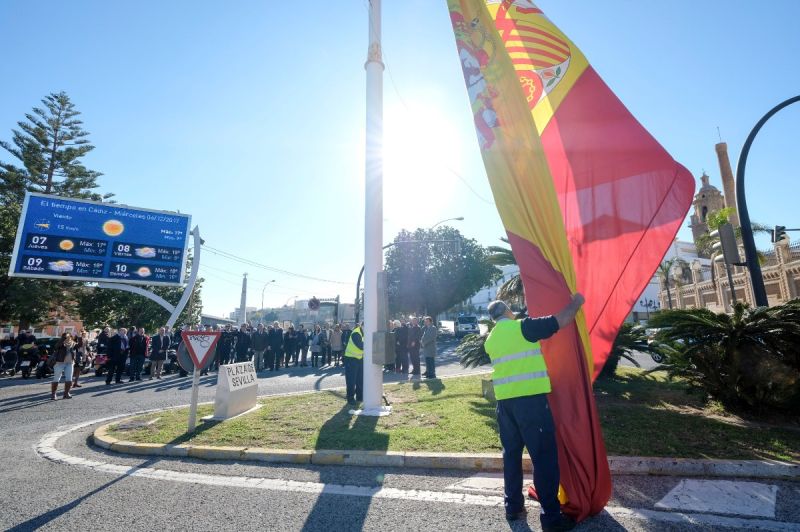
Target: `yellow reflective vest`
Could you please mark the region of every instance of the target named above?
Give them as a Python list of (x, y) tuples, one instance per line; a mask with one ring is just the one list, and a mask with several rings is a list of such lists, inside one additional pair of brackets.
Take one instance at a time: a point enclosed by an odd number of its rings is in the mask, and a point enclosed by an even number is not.
[(363, 334), (361, 328), (357, 326), (352, 330), (344, 355), (345, 357), (349, 357), (357, 359), (363, 359), (363, 349), (357, 347), (353, 341), (353, 335), (358, 334), (362, 338), (363, 343)]
[(541, 351), (541, 346), (539, 342), (532, 343), (525, 339), (522, 333), (522, 320), (503, 319), (498, 322), (490, 333), (485, 343), (485, 350), (490, 357), (493, 368), (493, 383), (496, 399), (500, 400), (548, 393), (552, 390), (545, 361)]

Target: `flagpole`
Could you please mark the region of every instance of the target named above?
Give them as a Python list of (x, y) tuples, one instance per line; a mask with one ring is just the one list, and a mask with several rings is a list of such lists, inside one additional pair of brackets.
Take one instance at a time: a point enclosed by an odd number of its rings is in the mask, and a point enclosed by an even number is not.
[(378, 329), (378, 272), (382, 270), (383, 214), (383, 167), (382, 150), (383, 124), (382, 101), (384, 65), (382, 61), (381, 42), (381, 0), (370, 0), (369, 17), (369, 37), (368, 56), (365, 64), (366, 76), (366, 141), (365, 164), (365, 276), (364, 317), (363, 339), (364, 343), (363, 376), (364, 374), (363, 409), (359, 414), (377, 416), (388, 414), (388, 409), (381, 408), (383, 379), (383, 366), (373, 364), (373, 335)]

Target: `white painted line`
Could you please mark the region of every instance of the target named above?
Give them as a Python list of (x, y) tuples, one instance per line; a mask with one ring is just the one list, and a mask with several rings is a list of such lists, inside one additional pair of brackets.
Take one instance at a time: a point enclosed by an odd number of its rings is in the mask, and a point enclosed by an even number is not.
[(778, 486), (760, 483), (722, 480), (710, 480), (684, 479), (663, 498), (655, 504), (656, 508), (747, 516), (774, 518)]
[(481, 472), (448, 486), (448, 489), (460, 489), (470, 491), (498, 491), (503, 494), (504, 486), (504, 478), (502, 473), (497, 473)]
[[(192, 483), (217, 486), (317, 494), (329, 494), (387, 499), (398, 499), (424, 502), (445, 503), (502, 508), (504, 498), (499, 496), (466, 494), (443, 491), (411, 490), (392, 488), (343, 485), (276, 479), (191, 473), (143, 467), (114, 464), (79, 458), (65, 454), (55, 448), (56, 442), (62, 437), (77, 430), (96, 424), (110, 421), (125, 416), (114, 416), (83, 423), (46, 434), (34, 447), (37, 453), (47, 459), (57, 463), (85, 467), (97, 472), (123, 476), (128, 476), (173, 482)], [(800, 523), (760, 519), (752, 519), (697, 513), (666, 512), (647, 509), (631, 509), (619, 507), (607, 507), (606, 512), (616, 518), (632, 518), (651, 522), (656, 521), (694, 525), (751, 529), (781, 532), (788, 531), (796, 532), (800, 527)]]
[(752, 519), (733, 517), (728, 517), (710, 514), (669, 512), (645, 509), (632, 509), (617, 507), (607, 507), (606, 511), (615, 518), (632, 518), (650, 521), (657, 521), (699, 526), (722, 527), (781, 532), (797, 532), (800, 528), (800, 523), (794, 522), (777, 521), (764, 519)]
[(503, 507), (503, 498), (499, 497), (421, 490), (406, 490), (394, 488), (343, 485), (275, 479), (203, 474), (154, 469), (155, 468), (120, 465), (81, 459), (58, 451), (53, 445), (61, 436), (97, 422), (81, 424), (71, 428), (51, 433), (44, 437), (36, 447), (36, 451), (49, 460), (67, 465), (78, 465), (103, 473), (176, 482), (202, 484), (206, 485), (307, 493), (312, 494), (329, 494), (367, 497), (381, 499), (398, 499), (483, 506)]

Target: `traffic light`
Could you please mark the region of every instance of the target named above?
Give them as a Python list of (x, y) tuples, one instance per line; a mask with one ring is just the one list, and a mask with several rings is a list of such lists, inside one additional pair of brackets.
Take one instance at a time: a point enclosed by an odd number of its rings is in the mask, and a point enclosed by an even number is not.
[(772, 235), (771, 239), (772, 243), (776, 243), (786, 237), (786, 227), (779, 225), (775, 225), (772, 231)]

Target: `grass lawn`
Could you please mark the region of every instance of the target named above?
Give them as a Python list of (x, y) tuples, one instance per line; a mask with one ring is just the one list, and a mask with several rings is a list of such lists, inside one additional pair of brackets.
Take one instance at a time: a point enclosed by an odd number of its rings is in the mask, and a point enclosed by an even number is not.
[[(170, 410), (146, 415), (143, 419), (157, 419), (154, 423), (129, 430), (118, 430), (114, 425), (109, 433), (120, 440), (155, 443), (190, 443), (198, 445), (222, 445), (286, 449), (343, 449), (452, 452), (500, 452), (493, 405), (480, 396), (480, 376), (387, 385), (385, 391), (393, 406), (393, 414), (384, 418), (349, 416), (342, 392), (336, 391), (264, 399), (262, 408), (251, 414), (224, 423), (208, 422), (201, 424), (192, 439), (185, 436), (187, 409)], [(597, 382), (595, 390), (608, 453), (614, 455), (659, 456), (695, 458), (776, 459), (800, 462), (800, 428), (774, 426), (753, 428), (737, 418), (703, 405), (681, 382), (668, 382), (660, 373), (647, 376), (640, 370), (620, 367), (617, 379)], [(212, 413), (212, 405), (199, 407), (199, 416)]]

